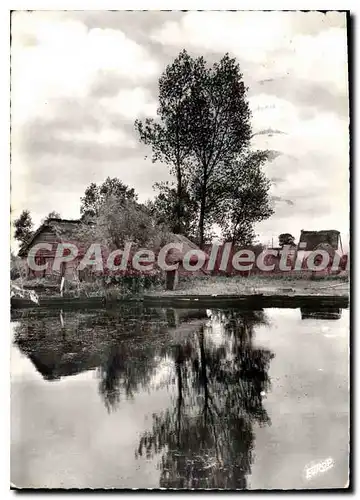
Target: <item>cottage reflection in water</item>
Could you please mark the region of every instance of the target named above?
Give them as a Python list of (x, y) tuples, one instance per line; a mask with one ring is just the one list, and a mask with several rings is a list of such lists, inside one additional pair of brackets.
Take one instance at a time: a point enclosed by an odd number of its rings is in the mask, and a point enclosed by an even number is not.
[(159, 387), (156, 375), (162, 370), (161, 387), (166, 387), (171, 394), (171, 404), (164, 410), (153, 415), (151, 428), (143, 432), (133, 453), (139, 458), (157, 459), (160, 470), (160, 488), (246, 488), (253, 460), (254, 433), (253, 424), (269, 425), (270, 421), (262, 402), (263, 393), (269, 390), (268, 368), (274, 353), (253, 345), (254, 326), (267, 323), (264, 311), (223, 310), (219, 311), (158, 309), (146, 309), (138, 306), (114, 311), (87, 313), (64, 313), (60, 316), (24, 316), (15, 329), (15, 344), (32, 362), (44, 379), (50, 381), (94, 369), (99, 379), (99, 393), (108, 412), (121, 411), (122, 401), (136, 396), (141, 390), (156, 391)]
[(302, 307), (301, 310), (301, 316), (302, 320), (308, 319), (331, 320), (337, 320), (341, 318), (342, 313), (342, 309), (333, 307), (310, 308), (306, 308)]

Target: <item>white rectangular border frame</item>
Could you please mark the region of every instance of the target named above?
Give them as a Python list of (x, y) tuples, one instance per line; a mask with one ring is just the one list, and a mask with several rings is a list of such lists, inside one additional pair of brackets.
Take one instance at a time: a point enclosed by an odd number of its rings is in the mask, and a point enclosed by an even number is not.
[[(44, 0), (16, 0), (1, 2), (0, 11), (0, 31), (1, 37), (0, 52), (2, 64), (1, 93), (1, 146), (0, 150), (3, 162), (1, 167), (0, 198), (2, 214), (0, 218), (2, 242), (0, 257), (1, 261), (2, 278), (0, 282), (1, 292), (1, 316), (3, 331), (1, 338), (1, 369), (3, 370), (1, 388), (1, 461), (0, 465), (1, 473), (1, 498), (8, 498), (16, 493), (9, 490), (10, 472), (9, 460), (10, 444), (10, 399), (9, 324), (10, 320), (9, 301), (9, 272), (10, 222), (7, 214), (10, 214), (10, 103), (9, 96), (10, 82), (9, 67), (10, 55), (10, 10), (17, 10), (350, 10), (355, 17), (359, 9), (358, 2), (348, 0), (341, 2), (333, 0), (315, 1), (311, 0), (296, 1), (274, 0), (270, 2), (265, 0), (221, 0), (164, 0), (79, 0), (55, 0), (51, 2)], [(352, 185), (354, 204), (352, 211), (355, 233), (352, 242), (355, 243), (353, 250), (353, 262), (357, 256), (355, 250), (359, 248), (357, 225), (360, 221), (356, 200), (357, 186)], [(357, 166), (355, 146), (357, 142), (358, 131), (353, 122), (352, 127), (354, 134), (352, 138), (353, 155), (352, 160), (352, 180), (354, 184)], [(356, 81), (356, 71), (358, 55), (358, 42), (353, 33), (354, 64), (352, 78)], [(353, 379), (356, 379), (356, 353), (353, 353)], [(357, 331), (357, 317), (354, 310), (353, 338)], [(354, 123), (358, 108), (358, 101), (355, 109), (353, 108), (352, 119)], [(355, 282), (358, 282), (358, 271), (356, 266)], [(357, 439), (353, 444), (354, 450), (358, 443)], [(352, 411), (356, 416), (356, 407)], [(51, 493), (42, 496), (48, 497)], [(354, 397), (354, 402), (359, 398)]]

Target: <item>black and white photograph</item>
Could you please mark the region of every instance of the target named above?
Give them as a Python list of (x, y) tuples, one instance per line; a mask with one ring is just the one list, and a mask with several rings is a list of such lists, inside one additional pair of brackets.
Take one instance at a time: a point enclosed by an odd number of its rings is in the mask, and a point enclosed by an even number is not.
[(351, 488), (350, 395), (350, 115), (352, 17), (349, 11), (197, 10), (189, 10), (15, 10), (11, 11), (10, 86), (10, 257), (10, 401), (10, 488), (14, 490), (255, 490), (346, 490)]

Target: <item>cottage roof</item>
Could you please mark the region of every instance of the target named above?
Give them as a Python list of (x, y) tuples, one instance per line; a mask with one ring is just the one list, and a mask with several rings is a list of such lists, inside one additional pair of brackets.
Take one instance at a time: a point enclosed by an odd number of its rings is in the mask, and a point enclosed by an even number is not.
[(72, 236), (74, 232), (79, 226), (83, 222), (79, 219), (72, 220), (57, 218), (51, 218), (47, 220), (47, 221), (40, 225), (29, 240), (29, 241), (22, 245), (19, 251), (18, 256), (22, 257), (26, 256), (29, 250), (34, 243), (38, 236), (45, 230), (50, 228), (55, 234), (60, 234), (68, 238)]
[[(171, 264), (179, 262), (183, 262), (182, 261), (186, 253), (187, 253), (191, 250), (201, 250), (199, 247), (185, 236), (181, 234), (170, 233), (169, 239), (171, 243), (178, 243), (182, 244), (182, 250), (175, 249), (171, 249), (168, 253), (166, 260)], [(190, 259), (192, 265), (197, 259), (194, 254)], [(203, 268), (198, 271), (205, 275), (209, 273)], [(208, 260), (208, 254), (203, 250), (205, 254), (205, 259)]]
[(95, 354), (88, 348), (78, 352), (70, 352), (68, 353), (54, 349), (46, 351), (36, 352), (30, 352), (26, 354), (37, 370), (43, 377), (46, 380), (57, 380), (62, 377), (75, 375), (84, 371), (95, 369), (99, 366), (100, 362), (99, 356), (96, 352)]
[(302, 230), (300, 236), (299, 243), (306, 243), (305, 251), (312, 251), (316, 249), (321, 245), (327, 244), (331, 246), (333, 249), (337, 250), (339, 245), (340, 231), (334, 230), (308, 231)]

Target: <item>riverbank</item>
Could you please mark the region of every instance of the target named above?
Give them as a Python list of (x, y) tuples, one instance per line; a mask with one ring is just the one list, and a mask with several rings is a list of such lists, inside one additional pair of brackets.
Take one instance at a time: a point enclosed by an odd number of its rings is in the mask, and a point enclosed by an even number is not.
[(121, 302), (141, 302), (152, 307), (188, 307), (192, 305), (196, 307), (213, 307), (217, 306), (262, 308), (275, 307), (348, 307), (349, 301), (349, 283), (347, 279), (335, 277), (316, 280), (252, 277), (209, 277), (185, 279), (179, 283), (178, 289), (171, 291), (157, 289), (132, 297), (121, 297), (101, 295), (86, 297), (39, 296), (39, 306), (26, 299), (18, 298), (12, 298), (12, 308), (46, 307), (61, 308), (112, 307)]
[(347, 277), (336, 277), (322, 278), (317, 280), (282, 277), (218, 277), (208, 277), (194, 278), (180, 282), (178, 288), (173, 291), (152, 291), (144, 296), (144, 301), (148, 304), (159, 304), (170, 307), (188, 307), (189, 303), (193, 303), (203, 307), (238, 307), (261, 308), (296, 308), (300, 307), (321, 308), (331, 307), (346, 308), (349, 304), (349, 282)]
[(186, 280), (180, 281), (176, 290), (171, 291), (161, 290), (155, 290), (148, 293), (146, 297), (154, 297), (181, 296), (185, 295), (192, 296), (216, 296), (220, 297), (227, 296), (243, 296), (256, 295), (275, 296), (283, 295), (290, 296), (294, 295), (309, 296), (333, 296), (348, 297), (349, 293), (349, 281), (347, 276), (342, 277), (338, 276), (325, 277), (317, 279), (307, 279), (291, 277), (278, 276), (264, 277), (266, 276), (238, 277), (206, 276), (204, 277), (197, 277)]

